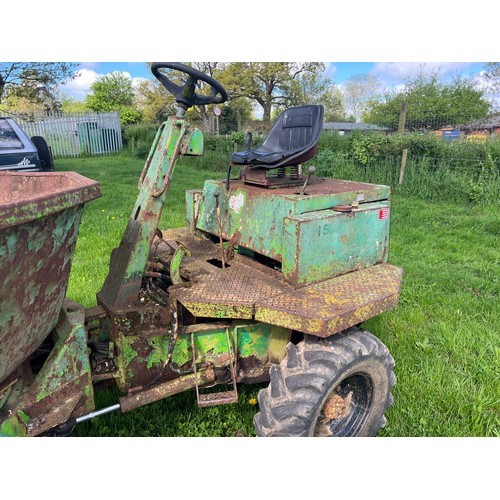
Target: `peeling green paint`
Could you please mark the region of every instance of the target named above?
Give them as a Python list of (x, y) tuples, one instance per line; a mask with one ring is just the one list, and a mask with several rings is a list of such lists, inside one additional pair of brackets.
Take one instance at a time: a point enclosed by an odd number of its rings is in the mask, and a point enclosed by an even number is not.
[(138, 354), (131, 346), (129, 342), (124, 339), (124, 341), (120, 343), (121, 351), (121, 359), (122, 357), (124, 367), (128, 366), (132, 360), (138, 356)]
[(27, 431), (26, 427), (23, 423), (25, 419), (20, 415), (20, 419), (15, 413), (5, 419), (0, 425), (0, 437), (20, 437), (27, 436)]
[[(229, 240), (235, 233), (240, 232), (239, 245), (281, 262), (283, 246), (283, 226), (285, 218), (309, 212), (329, 209), (335, 205), (357, 203), (359, 187), (363, 187), (364, 202), (369, 202), (387, 199), (390, 193), (390, 187), (381, 185), (363, 184), (346, 181), (337, 181), (342, 183), (342, 189), (335, 192), (329, 192), (327, 188), (323, 192), (307, 196), (302, 196), (292, 191), (257, 188), (245, 185), (240, 181), (233, 181), (228, 191), (222, 181), (206, 180), (200, 204), (197, 228), (214, 235), (218, 235), (215, 199), (215, 192), (219, 193), (223, 238)], [(192, 209), (187, 215), (189, 225)]]
[(151, 352), (147, 355), (146, 360), (146, 365), (148, 369), (149, 369), (157, 365), (163, 364), (165, 360), (168, 353), (169, 341), (169, 337), (161, 336), (163, 337), (156, 337), (149, 339), (149, 343), (152, 348)]
[(200, 131), (191, 128), (186, 121), (173, 116), (161, 125), (150, 151), (140, 179), (139, 192), (128, 223), (119, 246), (112, 253), (108, 275), (98, 296), (98, 300), (110, 305), (124, 306), (135, 301), (139, 293), (144, 273), (146, 271), (150, 248), (158, 226), (171, 178), (174, 172), (176, 159), (179, 153), (198, 155), (203, 154), (203, 137)]
[[(97, 183), (72, 173), (54, 173), (36, 177), (11, 175), (1, 178), (8, 188), (10, 182), (17, 191), (3, 193), (0, 202), (0, 247), (3, 256), (0, 260), (0, 294), (2, 305), (0, 320), (0, 382), (16, 367), (37, 349), (56, 324), (64, 300), (84, 202), (90, 196), (96, 197), (99, 193)], [(67, 206), (69, 200), (81, 203), (75, 206)], [(63, 191), (69, 188), (74, 191), (71, 196)], [(61, 203), (66, 208), (59, 212)], [(20, 215), (19, 210), (24, 211), (26, 215)], [(45, 211), (39, 209), (43, 204)]]
[(90, 385), (91, 378), (87, 347), (87, 340), (84, 328), (84, 314), (82, 306), (74, 305), (80, 309), (79, 314), (72, 313), (71, 319), (64, 311), (56, 328), (59, 339), (56, 343), (45, 363), (33, 382), (33, 392), (35, 396), (35, 401), (40, 401), (56, 391), (62, 386), (70, 384), (84, 376), (87, 377)]
[(389, 217), (379, 218), (380, 211), (389, 208), (389, 201), (376, 203), (367, 203), (349, 212), (338, 212), (327, 210), (311, 212), (285, 218), (283, 236), (282, 272), (291, 284), (298, 287), (321, 281), (355, 270), (387, 261), (389, 241)]

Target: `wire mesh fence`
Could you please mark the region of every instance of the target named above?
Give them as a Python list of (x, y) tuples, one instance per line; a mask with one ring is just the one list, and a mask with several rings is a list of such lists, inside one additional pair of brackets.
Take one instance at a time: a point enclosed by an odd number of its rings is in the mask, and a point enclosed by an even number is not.
[(395, 193), (404, 194), (431, 201), (445, 200), (463, 203), (483, 203), (498, 204), (500, 199), (500, 163), (498, 158), (488, 157), (484, 159), (456, 158), (435, 158), (428, 156), (407, 155), (404, 178), (401, 177), (402, 158), (398, 155), (381, 157), (362, 162), (353, 153), (337, 153), (331, 152), (326, 158), (315, 163), (319, 175), (329, 177), (379, 184), (390, 185)]

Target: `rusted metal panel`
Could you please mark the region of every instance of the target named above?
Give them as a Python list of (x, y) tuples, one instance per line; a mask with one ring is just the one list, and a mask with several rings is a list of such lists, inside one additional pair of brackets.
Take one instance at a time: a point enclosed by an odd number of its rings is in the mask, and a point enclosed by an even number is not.
[[(285, 355), (285, 347), (291, 337), (291, 331), (285, 328), (253, 322), (240, 322), (224, 322), (204, 323), (182, 327), (173, 349), (171, 361), (165, 368), (164, 364), (172, 341), (171, 333), (147, 338), (123, 334), (114, 332), (115, 343), (121, 355), (117, 360), (119, 374), (116, 381), (120, 389), (125, 392), (132, 388), (144, 386), (156, 379), (156, 384), (162, 384), (194, 371), (194, 364), (202, 369), (211, 366), (218, 370), (229, 367), (232, 358), (230, 352), (236, 352), (237, 381), (254, 383), (267, 380), (271, 363), (279, 363)], [(193, 345), (195, 350), (195, 359), (193, 359)], [(228, 335), (231, 341), (228, 346)], [(224, 372), (218, 371), (218, 376)]]
[(173, 116), (160, 127), (152, 146), (139, 181), (139, 193), (119, 246), (112, 251), (109, 271), (101, 290), (97, 295), (99, 303), (109, 310), (115, 307), (121, 307), (134, 302), (138, 297), (143, 278), (146, 273), (151, 246), (162, 212), (178, 154), (202, 155), (203, 151), (203, 136), (199, 130), (190, 128), (186, 121)]
[[(240, 181), (232, 181), (228, 191), (223, 182), (206, 180), (200, 201), (196, 228), (217, 236), (219, 235), (217, 223), (215, 193), (219, 193), (219, 200), (222, 222), (222, 235), (225, 240), (230, 240), (237, 232), (239, 236), (239, 245), (281, 262), (283, 246), (283, 224), (284, 218), (309, 212), (327, 209), (339, 204), (352, 204), (374, 202), (388, 199), (391, 187), (385, 186), (340, 180), (311, 177), (304, 195), (300, 195), (300, 187), (291, 187), (267, 190), (257, 186), (249, 186)], [(195, 213), (190, 207), (188, 217)]]
[(179, 241), (190, 251), (190, 255), (184, 256), (179, 267), (179, 273), (181, 277), (187, 280), (187, 286), (183, 284), (169, 287), (169, 292), (172, 298), (178, 301), (195, 316), (200, 317), (244, 319), (252, 319), (254, 311), (253, 305), (257, 298), (292, 288), (286, 282), (279, 271), (267, 267), (238, 254), (234, 255), (232, 260), (228, 260), (225, 269), (216, 265), (220, 258), (220, 248), (207, 238), (201, 238), (189, 233), (188, 228), (177, 228), (162, 232), (164, 241), (157, 246), (157, 256), (167, 262), (173, 258), (171, 247), (165, 242), (172, 241)]
[(66, 299), (61, 310), (58, 322), (52, 333), (54, 346), (38, 373), (31, 373), (29, 362), (25, 363), (21, 377), (22, 389), (18, 397), (10, 398), (0, 413), (0, 434), (28, 435), (33, 436), (40, 434), (68, 420), (86, 414), (94, 409), (94, 397), (87, 347), (87, 339), (84, 327), (84, 307)]
[(179, 377), (177, 379), (168, 381), (137, 393), (128, 395), (120, 398), (120, 407), (122, 412), (127, 412), (149, 403), (155, 402), (167, 397), (189, 390), (194, 389), (197, 383), (201, 386), (213, 383), (216, 379), (215, 372), (211, 367), (194, 374), (190, 374)]
[(387, 261), (389, 248), (389, 201), (374, 203), (366, 203), (348, 211), (324, 210), (288, 217), (284, 221), (282, 267), (283, 274), (294, 287), (299, 287), (334, 277), (355, 270)]
[(389, 264), (379, 264), (289, 292), (262, 299), (256, 305), (255, 319), (321, 337), (326, 337), (363, 322), (396, 306), (398, 302), (403, 269)]
[(37, 349), (56, 324), (64, 300), (84, 202), (100, 196), (98, 183), (74, 173), (43, 173), (35, 174), (1, 173), (0, 179), (0, 289), (0, 382), (4, 379)]
[[(402, 273), (400, 268), (387, 264), (380, 264), (297, 289), (287, 282), (281, 272), (258, 263), (243, 255), (235, 254), (234, 259), (229, 261), (227, 267), (222, 269), (207, 262), (218, 254), (217, 244), (207, 239), (194, 236), (185, 227), (162, 232), (165, 239), (177, 239), (191, 250), (191, 256), (182, 260), (180, 273), (188, 280), (186, 285), (171, 286), (168, 292), (195, 316), (200, 317), (242, 319), (252, 319), (266, 323), (320, 336), (327, 336), (362, 322), (395, 306), (398, 300)], [(168, 248), (167, 244), (158, 246), (158, 253), (168, 261), (169, 255), (162, 252)], [(374, 211), (375, 215), (387, 205), (382, 203), (383, 207)]]
[(193, 314), (199, 317), (226, 318), (252, 319), (254, 314), (254, 305), (259, 299), (291, 289), (270, 270), (266, 269), (262, 270), (247, 265), (239, 260), (232, 260), (223, 269), (212, 265), (209, 272), (199, 274), (195, 277), (191, 274), (192, 279), (188, 287), (181, 286), (169, 288), (169, 292)]
[(100, 196), (100, 190), (98, 182), (86, 178), (74, 172), (52, 172), (34, 173), (0, 172), (0, 231), (9, 227), (16, 227), (42, 218), (85, 203)]

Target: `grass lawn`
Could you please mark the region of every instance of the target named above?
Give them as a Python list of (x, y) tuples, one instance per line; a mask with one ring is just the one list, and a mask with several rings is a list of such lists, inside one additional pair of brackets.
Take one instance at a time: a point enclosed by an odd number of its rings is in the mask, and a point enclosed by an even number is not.
[[(364, 325), (385, 343), (396, 361), (397, 384), (393, 391), (395, 403), (387, 412), (388, 425), (378, 434), (384, 436), (500, 436), (500, 211), (498, 207), (463, 205), (443, 202), (430, 202), (394, 195), (392, 199), (391, 252), (390, 262), (405, 268), (400, 306), (393, 310), (369, 321)], [(137, 193), (137, 181), (144, 162), (126, 157), (111, 157), (56, 160), (56, 170), (74, 170), (101, 183), (102, 198), (89, 203), (85, 209), (69, 283), (68, 296), (87, 307), (95, 305), (95, 295), (105, 279), (111, 250), (119, 244)], [(248, 404), (262, 386), (243, 386), (240, 391), (240, 404), (199, 409), (193, 392), (178, 395), (125, 414), (108, 414), (78, 426), (73, 433), (78, 436), (255, 436), (252, 419), (259, 407)], [(202, 187), (205, 178), (222, 178), (224, 174), (196, 169), (196, 159), (177, 165), (160, 228), (184, 226), (184, 190)], [(98, 408), (116, 403), (119, 393), (113, 389), (98, 393), (96, 400)]]

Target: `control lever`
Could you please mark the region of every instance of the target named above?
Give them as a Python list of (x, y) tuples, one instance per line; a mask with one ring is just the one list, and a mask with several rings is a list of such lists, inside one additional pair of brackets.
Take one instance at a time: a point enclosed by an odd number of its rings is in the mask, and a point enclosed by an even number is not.
[(312, 165), (308, 167), (308, 175), (301, 190), (299, 194), (302, 195), (304, 195), (305, 190), (310, 180), (311, 176), (316, 170), (316, 168)]

